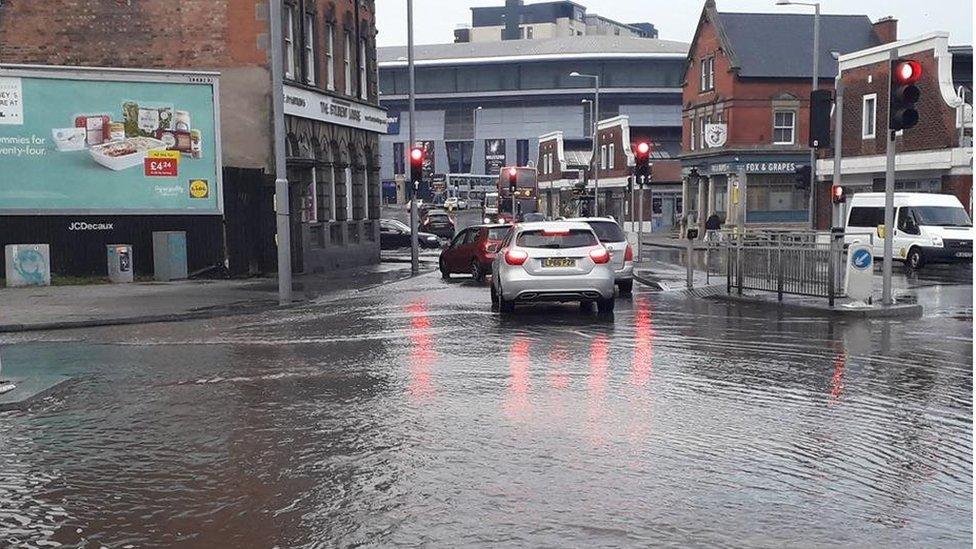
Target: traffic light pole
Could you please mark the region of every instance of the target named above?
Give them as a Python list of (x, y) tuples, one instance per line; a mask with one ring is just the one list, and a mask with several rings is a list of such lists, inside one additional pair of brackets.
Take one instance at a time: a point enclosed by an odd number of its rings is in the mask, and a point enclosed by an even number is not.
[[(893, 304), (892, 291), (893, 238), (894, 230), (894, 197), (895, 163), (895, 131), (891, 129), (891, 115), (889, 119), (887, 131), (885, 194), (884, 225), (883, 278), (883, 286), (882, 303), (887, 306)], [(892, 62), (896, 57), (896, 50), (890, 50), (889, 58)], [(889, 69), (889, 82), (888, 89), (891, 90), (893, 74)], [(889, 111), (892, 100), (889, 96)], [(893, 65), (889, 60), (889, 68)]]
[[(409, 122), (408, 127), (409, 149), (415, 148), (415, 81), (414, 58), (413, 25), (413, 0), (407, 0), (407, 28), (408, 45), (407, 49), (408, 61), (409, 89)], [(417, 228), (418, 215), (416, 202), (416, 198), (419, 182), (411, 178), (410, 185), (410, 218), (411, 240), (411, 270), (413, 274), (419, 273), (419, 252)]]
[[(844, 83), (838, 74), (835, 86), (836, 90), (834, 111), (835, 115), (834, 150), (834, 159), (833, 186), (839, 186), (842, 184), (841, 179), (841, 174), (843, 118)], [(843, 216), (843, 206), (840, 204), (835, 204), (832, 209), (832, 218), (831, 227), (842, 227), (844, 223)]]
[(637, 229), (638, 243), (637, 262), (640, 263), (642, 258), (643, 240), (643, 194), (644, 183), (646, 183), (647, 176), (645, 174), (640, 182), (640, 189), (638, 197), (638, 222)]

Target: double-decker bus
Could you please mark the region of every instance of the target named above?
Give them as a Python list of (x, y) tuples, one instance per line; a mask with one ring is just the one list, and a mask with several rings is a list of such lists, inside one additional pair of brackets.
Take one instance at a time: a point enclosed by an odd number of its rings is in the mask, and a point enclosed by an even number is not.
[[(519, 219), (523, 214), (539, 212), (539, 203), (537, 171), (535, 167), (520, 167), (512, 166), (503, 168), (497, 177), (498, 205), (498, 221), (509, 222), (513, 219), (513, 202), (515, 206), (514, 218)], [(510, 187), (511, 170), (515, 170), (516, 183), (515, 198), (514, 203)]]

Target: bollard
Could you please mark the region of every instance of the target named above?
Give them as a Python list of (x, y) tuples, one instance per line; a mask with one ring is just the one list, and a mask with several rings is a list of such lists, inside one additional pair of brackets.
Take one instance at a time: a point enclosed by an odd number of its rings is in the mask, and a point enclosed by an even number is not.
[(686, 284), (688, 289), (693, 289), (694, 286), (693, 281), (693, 263), (694, 241), (698, 236), (698, 228), (688, 228), (687, 233), (686, 278), (687, 276)]

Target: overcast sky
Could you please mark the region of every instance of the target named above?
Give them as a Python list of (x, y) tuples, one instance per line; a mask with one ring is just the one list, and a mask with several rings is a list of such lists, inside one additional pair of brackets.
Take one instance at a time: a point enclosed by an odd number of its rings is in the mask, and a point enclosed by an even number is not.
[[(935, 30), (948, 31), (950, 45), (972, 45), (973, 11), (973, 0), (821, 0), (822, 13), (864, 13), (874, 20), (891, 15), (899, 20), (899, 36), (907, 37)], [(587, 11), (626, 23), (639, 22), (652, 22), (659, 30), (660, 38), (690, 42), (705, 0), (574, 0), (579, 4), (586, 6)], [(453, 31), (458, 23), (471, 23), (470, 8), (477, 6), (504, 6), (504, 0), (414, 0), (415, 40), (417, 44), (448, 43), (453, 42)], [(406, 0), (377, 0), (378, 22), (378, 46), (406, 45)], [(775, 6), (775, 0), (717, 0), (718, 10), (739, 12), (812, 13), (812, 8), (789, 6)], [(526, 0), (527, 5), (539, 0)]]

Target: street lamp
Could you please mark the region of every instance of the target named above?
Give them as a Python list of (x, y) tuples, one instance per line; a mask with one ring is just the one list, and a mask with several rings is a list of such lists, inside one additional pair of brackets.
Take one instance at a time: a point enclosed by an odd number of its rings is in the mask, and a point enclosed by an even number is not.
[(594, 188), (594, 202), (593, 217), (599, 216), (599, 196), (598, 192), (599, 178), (598, 141), (598, 130), (599, 104), (599, 95), (600, 91), (599, 80), (599, 75), (582, 74), (576, 71), (572, 71), (569, 77), (589, 78), (594, 80), (595, 94), (593, 108), (594, 116), (590, 116), (593, 124), (593, 149), (592, 156)]
[[(789, 5), (795, 5), (810, 6), (814, 7), (813, 51), (813, 66), (812, 91), (817, 91), (819, 82), (819, 61), (820, 55), (819, 46), (820, 16), (820, 2), (807, 2), (792, 0), (776, 0), (776, 5), (782, 6)], [(811, 168), (810, 173), (809, 204), (810, 228), (814, 228), (814, 205), (816, 174), (816, 152), (815, 147), (810, 147), (810, 162)], [(834, 169), (836, 170), (840, 167), (835, 165)], [(812, 110), (812, 103), (810, 106)]]

